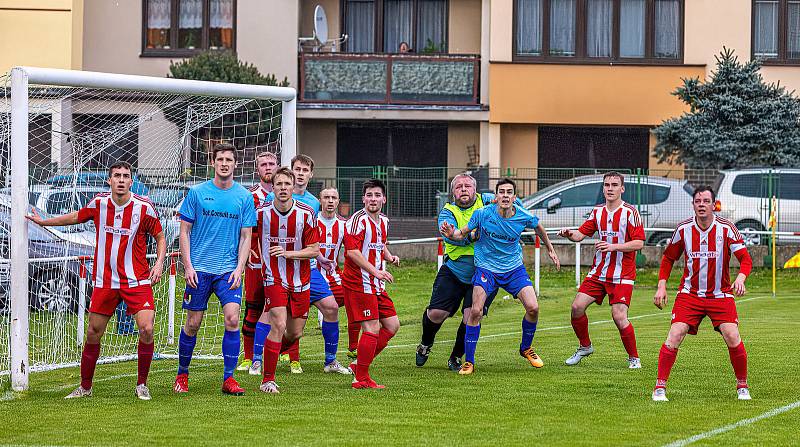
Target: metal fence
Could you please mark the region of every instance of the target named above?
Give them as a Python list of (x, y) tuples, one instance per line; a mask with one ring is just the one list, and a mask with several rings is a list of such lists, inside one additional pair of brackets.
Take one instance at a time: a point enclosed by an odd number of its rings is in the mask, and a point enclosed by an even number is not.
[[(318, 167), (309, 188), (316, 195), (325, 187), (335, 186), (339, 189), (342, 203), (340, 212), (345, 215), (361, 206), (361, 185), (367, 178), (378, 178), (386, 181), (388, 200), (384, 212), (394, 219), (415, 219), (421, 222), (433, 221), (448, 198), (449, 181), (458, 173), (468, 171), (477, 179), (479, 191), (491, 191), (497, 180), (511, 177), (517, 184), (517, 195), (541, 220), (547, 228), (580, 225), (594, 206), (603, 202), (602, 176), (608, 169), (582, 168), (476, 168), (434, 167), (420, 168), (375, 166), (371, 167)], [(694, 170), (690, 169), (652, 170), (617, 169), (625, 178), (625, 193), (622, 199), (638, 208), (647, 227), (670, 229), (692, 214), (691, 193), (696, 185), (710, 185), (717, 193), (717, 214), (734, 222), (742, 230), (762, 231), (769, 228), (770, 217), (774, 212), (778, 231), (800, 233), (800, 169), (765, 168), (734, 170)], [(648, 243), (661, 243), (670, 234), (665, 231), (648, 234)], [(404, 237), (424, 236), (430, 225), (419, 225), (420, 231), (400, 235)], [(755, 234), (748, 236), (750, 243), (756, 244), (765, 242), (766, 237)]]

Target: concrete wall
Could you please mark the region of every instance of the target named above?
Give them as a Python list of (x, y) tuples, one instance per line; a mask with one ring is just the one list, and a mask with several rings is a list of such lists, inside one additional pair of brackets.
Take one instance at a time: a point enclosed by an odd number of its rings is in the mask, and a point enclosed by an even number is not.
[(536, 167), (538, 164), (538, 126), (534, 125), (503, 124), (501, 127), (501, 143), (502, 147), (501, 162), (501, 167), (526, 168)]
[(490, 52), (489, 57), (491, 62), (511, 62), (513, 52), (512, 48), (513, 30), (513, 0), (491, 0), (490, 5), (490, 22), (491, 26), (490, 35)]
[(80, 69), (80, 45), (75, 45), (74, 37), (80, 36), (80, 12), (82, 8), (82, 0), (0, 0), (0, 54), (0, 74), (8, 72), (13, 66), (32, 66), (68, 69)]
[(330, 120), (298, 120), (298, 152), (304, 154), (309, 155), (315, 162), (315, 167), (332, 167), (336, 166), (337, 143), (337, 125), (336, 121)]
[(449, 22), (448, 49), (449, 53), (468, 54), (479, 54), (481, 51), (481, 0), (451, 0), (449, 3)]
[(449, 167), (461, 168), (466, 167), (469, 161), (468, 151), (467, 146), (474, 145), (476, 151), (480, 152), (480, 125), (476, 122), (470, 123), (456, 122), (452, 122), (448, 124), (448, 161), (447, 163)]

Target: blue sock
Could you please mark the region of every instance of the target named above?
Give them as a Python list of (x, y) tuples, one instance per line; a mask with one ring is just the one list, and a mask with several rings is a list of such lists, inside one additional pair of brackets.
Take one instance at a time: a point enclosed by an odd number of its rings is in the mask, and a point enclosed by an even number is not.
[(537, 322), (530, 322), (523, 317), (522, 322), (522, 340), (520, 346), (520, 350), (521, 352), (531, 347), (532, 342), (537, 326)]
[(253, 361), (259, 361), (263, 362), (263, 358), (264, 348), (265, 341), (272, 327), (268, 323), (257, 322), (255, 330), (253, 346)]
[(225, 380), (232, 376), (237, 364), (240, 352), (240, 332), (238, 329), (234, 331), (225, 331), (222, 342), (222, 349), (224, 364), (224, 373), (223, 380)]
[(328, 365), (336, 359), (336, 354), (338, 349), (339, 335), (339, 327), (338, 322), (329, 322), (323, 321), (321, 329), (324, 341), (325, 359), (325, 365)]
[(181, 330), (179, 340), (179, 361), (178, 374), (188, 374), (189, 370), (189, 366), (192, 358), (194, 348), (196, 344), (197, 339), (196, 335), (191, 337), (186, 334), (182, 328)]
[(479, 325), (476, 326), (466, 325), (466, 329), (464, 342), (465, 354), (465, 362), (475, 363), (475, 354), (476, 348), (480, 333), (481, 326)]

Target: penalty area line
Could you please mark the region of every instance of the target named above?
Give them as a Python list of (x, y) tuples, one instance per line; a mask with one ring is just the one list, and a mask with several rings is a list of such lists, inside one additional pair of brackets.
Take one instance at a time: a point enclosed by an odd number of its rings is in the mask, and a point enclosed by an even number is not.
[(800, 400), (782, 407), (776, 408), (751, 418), (741, 420), (736, 422), (719, 428), (695, 435), (691, 437), (673, 442), (665, 445), (664, 447), (680, 447), (684, 446), (742, 427), (747, 426), (765, 419), (773, 417), (800, 407)]

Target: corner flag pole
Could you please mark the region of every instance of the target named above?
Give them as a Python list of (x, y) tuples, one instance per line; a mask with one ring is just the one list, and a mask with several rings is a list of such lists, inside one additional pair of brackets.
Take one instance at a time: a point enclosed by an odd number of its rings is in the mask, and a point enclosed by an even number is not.
[(774, 194), (771, 199), (771, 212), (770, 223), (772, 234), (772, 245), (771, 249), (772, 253), (772, 292), (773, 298), (776, 297), (776, 239), (777, 217), (776, 209), (777, 205), (776, 197)]

